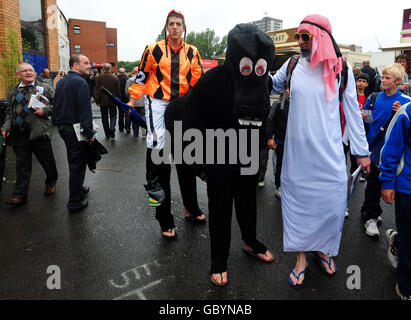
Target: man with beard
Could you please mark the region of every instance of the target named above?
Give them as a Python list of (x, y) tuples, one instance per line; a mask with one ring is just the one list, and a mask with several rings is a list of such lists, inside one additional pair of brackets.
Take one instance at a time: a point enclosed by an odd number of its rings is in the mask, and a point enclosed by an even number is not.
[[(297, 262), (288, 279), (291, 286), (298, 288), (303, 285), (305, 271), (308, 265), (306, 252), (315, 251), (320, 265), (328, 275), (334, 275), (337, 269), (333, 259), (338, 253), (347, 203), (347, 172), (342, 140), (342, 133), (340, 119), (340, 101), (338, 88), (343, 79), (339, 74), (343, 71), (344, 61), (333, 37), (331, 25), (326, 17), (318, 15), (309, 15), (303, 19), (295, 36), (301, 49), (302, 56), (298, 61), (291, 78), (290, 89), (290, 104), (281, 180), (281, 193), (284, 230), (284, 252), (297, 252)], [(352, 154), (357, 156), (358, 165), (370, 172), (369, 152), (362, 119), (357, 99), (355, 82), (351, 67), (348, 65), (348, 78), (344, 93), (340, 92)], [(285, 89), (285, 83), (289, 61), (287, 61), (273, 78), (273, 92), (279, 92)]]

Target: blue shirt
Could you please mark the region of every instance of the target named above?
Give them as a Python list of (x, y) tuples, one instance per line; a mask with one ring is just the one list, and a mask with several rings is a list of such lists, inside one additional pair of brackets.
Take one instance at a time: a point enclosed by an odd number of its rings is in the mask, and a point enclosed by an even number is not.
[[(381, 127), (383, 127), (389, 119), (393, 111), (393, 106), (394, 102), (399, 101), (401, 105), (403, 105), (411, 101), (410, 97), (405, 95), (398, 91), (394, 95), (389, 96), (383, 91), (378, 94), (372, 113), (373, 118), (373, 122), (369, 124), (369, 131), (367, 135), (367, 140), (369, 144), (379, 132)], [(366, 101), (364, 109), (369, 110), (371, 99), (370, 101), (370, 97)]]
[[(394, 189), (400, 192), (411, 195), (411, 127), (410, 123), (411, 115), (411, 103), (408, 103), (399, 110), (393, 120), (393, 126), (390, 134), (381, 152), (381, 161), (380, 165), (381, 171), (379, 178), (382, 183), (382, 188), (390, 190)], [(398, 170), (398, 165), (400, 165)]]

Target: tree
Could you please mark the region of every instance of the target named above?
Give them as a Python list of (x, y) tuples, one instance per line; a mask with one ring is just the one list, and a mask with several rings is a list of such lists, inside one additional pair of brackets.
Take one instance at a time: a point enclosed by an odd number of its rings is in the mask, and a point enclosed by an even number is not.
[(125, 72), (132, 72), (133, 68), (137, 66), (139, 66), (140, 62), (139, 60), (134, 62), (123, 61), (119, 61), (118, 64), (118, 69), (123, 68), (127, 71)]
[(0, 57), (0, 74), (3, 79), (5, 87), (5, 91), (7, 92), (18, 82), (18, 78), (16, 74), (16, 69), (18, 65), (22, 62), (21, 52), (19, 46), (18, 34), (15, 30), (11, 30), (8, 32), (7, 41), (6, 39), (7, 44), (2, 53)]
[[(191, 32), (186, 35), (186, 42), (193, 45), (197, 47), (201, 55), (202, 59), (212, 59), (213, 56), (224, 55), (227, 47), (227, 36), (224, 36), (220, 41), (220, 37), (215, 35), (215, 31), (207, 28), (206, 30), (198, 33), (194, 32)], [(164, 29), (158, 36), (156, 40), (157, 41), (164, 39)]]

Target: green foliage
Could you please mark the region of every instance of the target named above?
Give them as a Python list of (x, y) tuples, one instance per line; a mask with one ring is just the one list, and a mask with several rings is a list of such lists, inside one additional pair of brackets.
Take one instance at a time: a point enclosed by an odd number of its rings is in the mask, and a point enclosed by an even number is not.
[(139, 66), (140, 62), (139, 60), (134, 62), (120, 61), (118, 63), (118, 69), (123, 68), (125, 68), (126, 72), (131, 73), (134, 67)]
[(19, 38), (17, 32), (14, 30), (9, 30), (6, 42), (7, 42), (6, 47), (2, 53), (0, 59), (0, 73), (3, 79), (5, 87), (5, 91), (8, 92), (19, 80), (16, 73), (16, 69), (18, 65), (22, 62), (22, 57), (20, 52), (19, 43)]
[[(196, 46), (198, 49), (203, 60), (204, 59), (212, 59), (213, 56), (224, 55), (227, 47), (227, 36), (225, 36), (221, 39), (215, 35), (215, 31), (207, 28), (206, 30), (198, 33), (194, 32), (191, 32), (186, 35), (186, 43)], [(165, 38), (164, 33), (164, 29), (161, 34), (157, 37), (156, 41), (159, 41)]]

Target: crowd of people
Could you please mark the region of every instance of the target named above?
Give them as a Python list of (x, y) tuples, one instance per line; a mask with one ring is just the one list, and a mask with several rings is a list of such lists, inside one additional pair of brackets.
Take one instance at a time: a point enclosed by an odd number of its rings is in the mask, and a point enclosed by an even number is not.
[[(272, 76), (272, 94), (281, 93), (269, 112), (261, 133), (259, 186), (263, 187), (269, 149), (274, 150), (275, 196), (281, 200), (284, 232), (284, 251), (297, 253), (296, 263), (287, 280), (293, 288), (301, 288), (309, 265), (306, 252), (313, 252), (325, 273), (332, 276), (338, 271), (334, 259), (338, 254), (344, 220), (349, 214), (347, 207), (347, 158), (350, 158), (352, 175), (359, 166), (367, 181), (361, 214), (366, 234), (372, 236), (379, 236), (378, 222), (382, 219), (381, 198), (391, 205), (395, 199), (396, 229), (388, 229), (386, 235), (389, 246), (388, 257), (398, 273), (397, 295), (403, 299), (411, 299), (411, 100), (409, 96), (407, 56), (401, 55), (380, 73), (371, 67), (369, 61), (364, 61), (362, 69), (352, 68), (343, 58), (333, 37), (331, 25), (327, 18), (319, 15), (309, 15), (303, 19), (295, 36), (302, 54), (291, 58)], [(91, 109), (92, 97), (100, 108), (104, 132), (107, 139), (114, 139), (117, 126), (120, 132), (139, 134), (139, 127), (130, 121), (127, 113), (120, 109), (99, 90), (104, 87), (147, 119), (146, 141), (147, 145), (146, 173), (148, 200), (150, 205), (156, 207), (156, 218), (166, 239), (176, 239), (175, 224), (171, 213), (170, 164), (154, 164), (151, 156), (154, 149), (162, 149), (166, 138), (164, 114), (170, 102), (189, 93), (203, 75), (202, 60), (197, 48), (182, 41), (186, 28), (183, 13), (172, 10), (167, 16), (165, 27), (167, 38), (146, 47), (140, 65), (135, 67), (130, 77), (121, 67), (117, 76), (112, 73), (112, 65), (105, 63), (102, 74), (90, 76), (90, 60), (82, 54), (70, 57), (70, 73), (61, 76), (54, 89), (54, 80), (46, 68), (40, 78), (29, 63), (18, 64), (16, 72), (21, 82), (9, 91), (5, 122), (1, 129), (2, 137), (12, 144), (16, 159), (16, 182), (12, 196), (7, 205), (17, 207), (27, 204), (33, 152), (46, 173), (44, 197), (55, 194), (58, 175), (50, 138), (50, 128), (55, 124), (66, 147), (70, 173), (68, 211), (73, 214), (83, 211), (88, 205), (86, 198), (90, 188), (84, 185), (86, 165), (83, 155), (84, 145), (95, 141), (95, 131)], [(176, 167), (187, 219), (203, 223), (207, 216), (198, 208), (196, 188), (196, 174), (185, 164)], [(243, 250), (266, 262), (272, 262), (275, 256), (264, 246), (262, 251), (255, 251), (245, 243)], [(227, 270), (211, 271), (211, 280), (215, 285), (224, 286), (229, 282)], [(38, 94), (45, 98), (44, 107), (29, 108), (32, 96)], [(82, 139), (77, 135), (73, 126), (80, 123)], [(210, 233), (216, 232), (210, 224)]]

